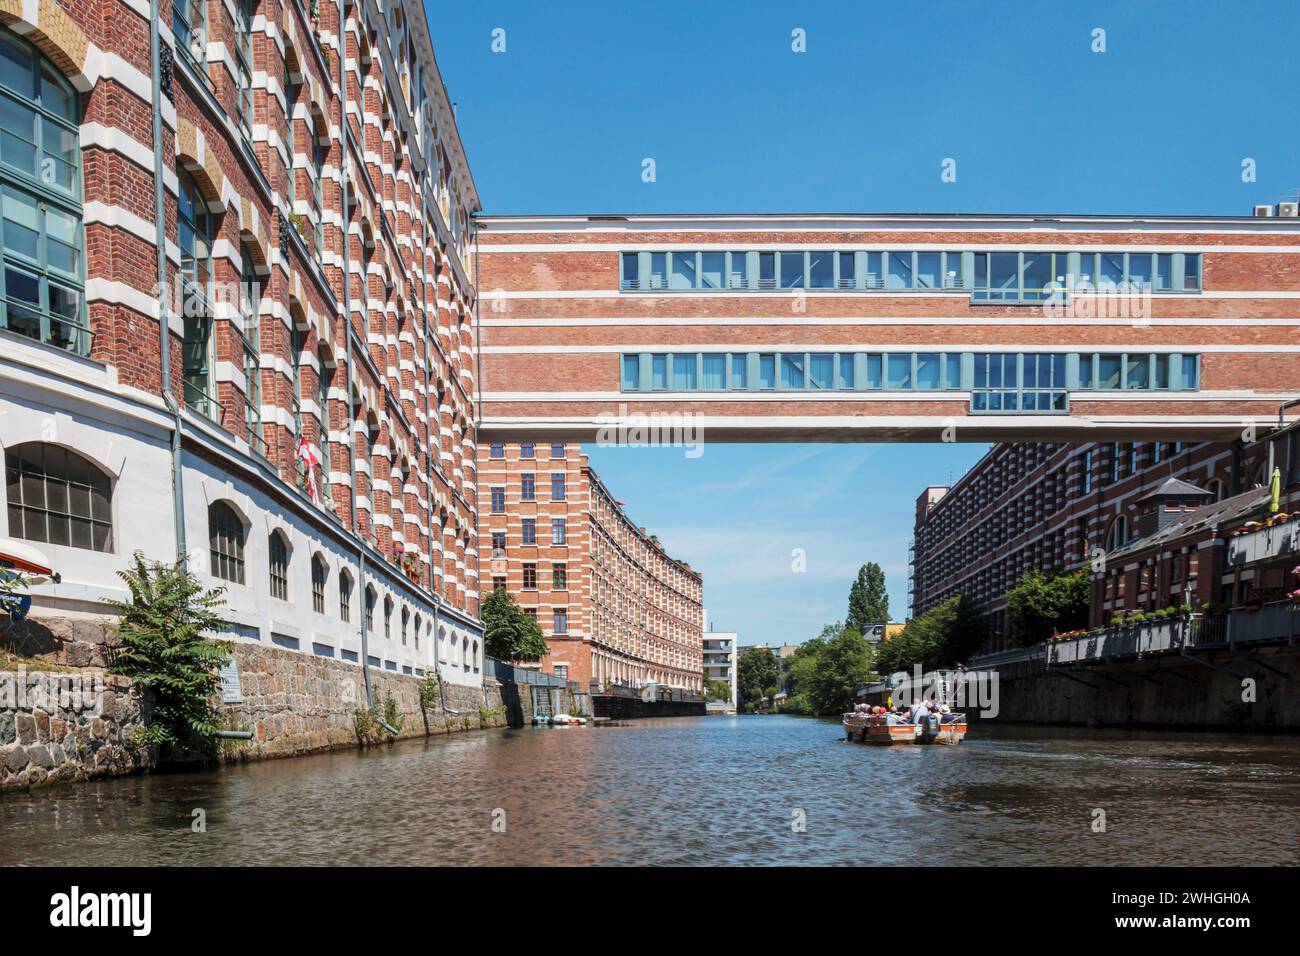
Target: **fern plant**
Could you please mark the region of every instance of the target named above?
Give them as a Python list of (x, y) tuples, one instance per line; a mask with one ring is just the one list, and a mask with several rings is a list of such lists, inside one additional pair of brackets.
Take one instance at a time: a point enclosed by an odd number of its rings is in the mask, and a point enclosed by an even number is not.
[(157, 743), (209, 745), (219, 727), (211, 698), (219, 687), (218, 667), (231, 655), (233, 644), (205, 636), (223, 629), (224, 588), (205, 590), (181, 562), (169, 565), (146, 561), (142, 553), (136, 551), (130, 567), (117, 573), (131, 591), (131, 602), (110, 601), (120, 616), (118, 631), (121, 641), (112, 670), (129, 678), (153, 694), (152, 733)]

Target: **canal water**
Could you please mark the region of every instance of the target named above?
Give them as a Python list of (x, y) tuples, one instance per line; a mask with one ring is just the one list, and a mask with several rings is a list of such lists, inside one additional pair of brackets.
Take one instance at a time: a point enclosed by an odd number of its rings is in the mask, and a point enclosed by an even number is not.
[[(416, 740), (363, 752), (351, 751), (202, 772), (135, 777), (0, 796), (0, 864), (92, 865), (150, 864), (335, 865), (540, 864), (1209, 865), (1296, 864), (1300, 842), (1300, 742), (1295, 738), (977, 725), (961, 747), (880, 747), (844, 742), (837, 722), (781, 716), (647, 720), (602, 727), (525, 728)], [(195, 811), (201, 811), (207, 829), (195, 833)]]

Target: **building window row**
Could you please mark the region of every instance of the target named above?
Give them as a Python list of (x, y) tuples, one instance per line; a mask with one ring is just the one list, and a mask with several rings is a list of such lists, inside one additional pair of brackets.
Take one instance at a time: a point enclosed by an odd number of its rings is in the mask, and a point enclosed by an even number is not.
[(1129, 291), (1200, 292), (1202, 287), (1201, 256), (1195, 253), (1059, 251), (848, 251), (807, 249), (780, 251), (670, 251), (626, 252), (620, 256), (620, 288), (627, 291), (764, 291), (805, 289), (859, 291), (950, 291), (971, 293), (975, 302), (1042, 301), (1065, 291), (1124, 289)]
[(1199, 355), (1183, 353), (1014, 353), (868, 352), (690, 352), (686, 353), (625, 353), (621, 355), (621, 386), (624, 391), (804, 391), (857, 390), (924, 391), (964, 390), (973, 391), (975, 410), (1035, 410), (1039, 395), (1023, 403), (1017, 393), (1043, 393), (1043, 399), (1053, 409), (1067, 391), (1196, 390), (1199, 386)]

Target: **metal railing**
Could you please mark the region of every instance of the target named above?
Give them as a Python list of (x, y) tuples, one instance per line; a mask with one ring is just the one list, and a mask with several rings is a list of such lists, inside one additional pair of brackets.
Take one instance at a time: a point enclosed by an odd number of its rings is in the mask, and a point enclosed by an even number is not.
[(89, 356), (95, 335), (87, 325), (58, 315), (31, 308), (29, 303), (0, 296), (0, 327), (49, 346), (81, 356)]

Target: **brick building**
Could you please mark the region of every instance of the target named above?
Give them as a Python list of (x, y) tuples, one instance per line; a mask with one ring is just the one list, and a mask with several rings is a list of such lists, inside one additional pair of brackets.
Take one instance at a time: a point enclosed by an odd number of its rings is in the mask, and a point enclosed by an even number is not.
[(431, 48), (424, 8), (414, 2), (259, 0), (162, 2), (156, 19), (145, 0), (43, 1), (0, 11), (0, 98), (8, 141), (0, 161), (4, 202), (0, 336), (0, 438), (8, 487), (0, 534), (38, 546), (63, 573), (63, 584), (36, 588), (37, 616), (91, 617), (124, 591), (115, 574), (137, 549), (158, 560), (183, 552), (207, 583), (225, 585), (234, 636), (413, 674), (439, 661), (447, 679), (476, 684), (481, 670), (476, 531), (472, 215), (480, 205)]
[(604, 421), (645, 413), (692, 413), (712, 440), (1062, 440), (1231, 441), (1248, 418), (1266, 424), (1300, 381), (1292, 301), (1300, 294), (1300, 217), (1197, 217), (932, 215), (739, 215), (493, 216), (479, 218), (483, 427), (523, 435), (588, 441)]
[[(1198, 528), (1189, 541), (1173, 533), (1174, 517), (1183, 528), (1197, 517), (1220, 516), (1224, 532), (1267, 499), (1269, 441), (1249, 443), (1012, 443), (996, 445), (952, 487), (929, 487), (918, 497), (909, 588), (913, 614), (921, 614), (954, 594), (967, 594), (985, 617), (990, 633), (989, 652), (1006, 649), (1006, 593), (1028, 570), (1063, 571), (1095, 566), (1093, 625), (1105, 624), (1117, 610), (1154, 609), (1181, 602), (1190, 582), (1195, 604), (1234, 604), (1237, 590), (1223, 591), (1223, 554), (1198, 556), (1224, 539), (1215, 533), (1216, 521)], [(1284, 474), (1283, 511), (1300, 499), (1300, 453), (1293, 429), (1276, 442), (1275, 459)], [(1165, 561), (1163, 573), (1153, 577), (1152, 566)], [(1147, 552), (1163, 546), (1162, 557)]]
[(507, 588), (540, 624), (551, 648), (541, 666), (566, 672), (570, 681), (635, 684), (649, 681), (696, 690), (701, 688), (703, 623), (702, 578), (686, 564), (667, 555), (656, 537), (634, 523), (589, 465), (577, 445), (492, 442), (480, 447), (478, 472), (484, 495), (481, 532), (491, 553), (490, 576), (484, 573), (484, 587)]

